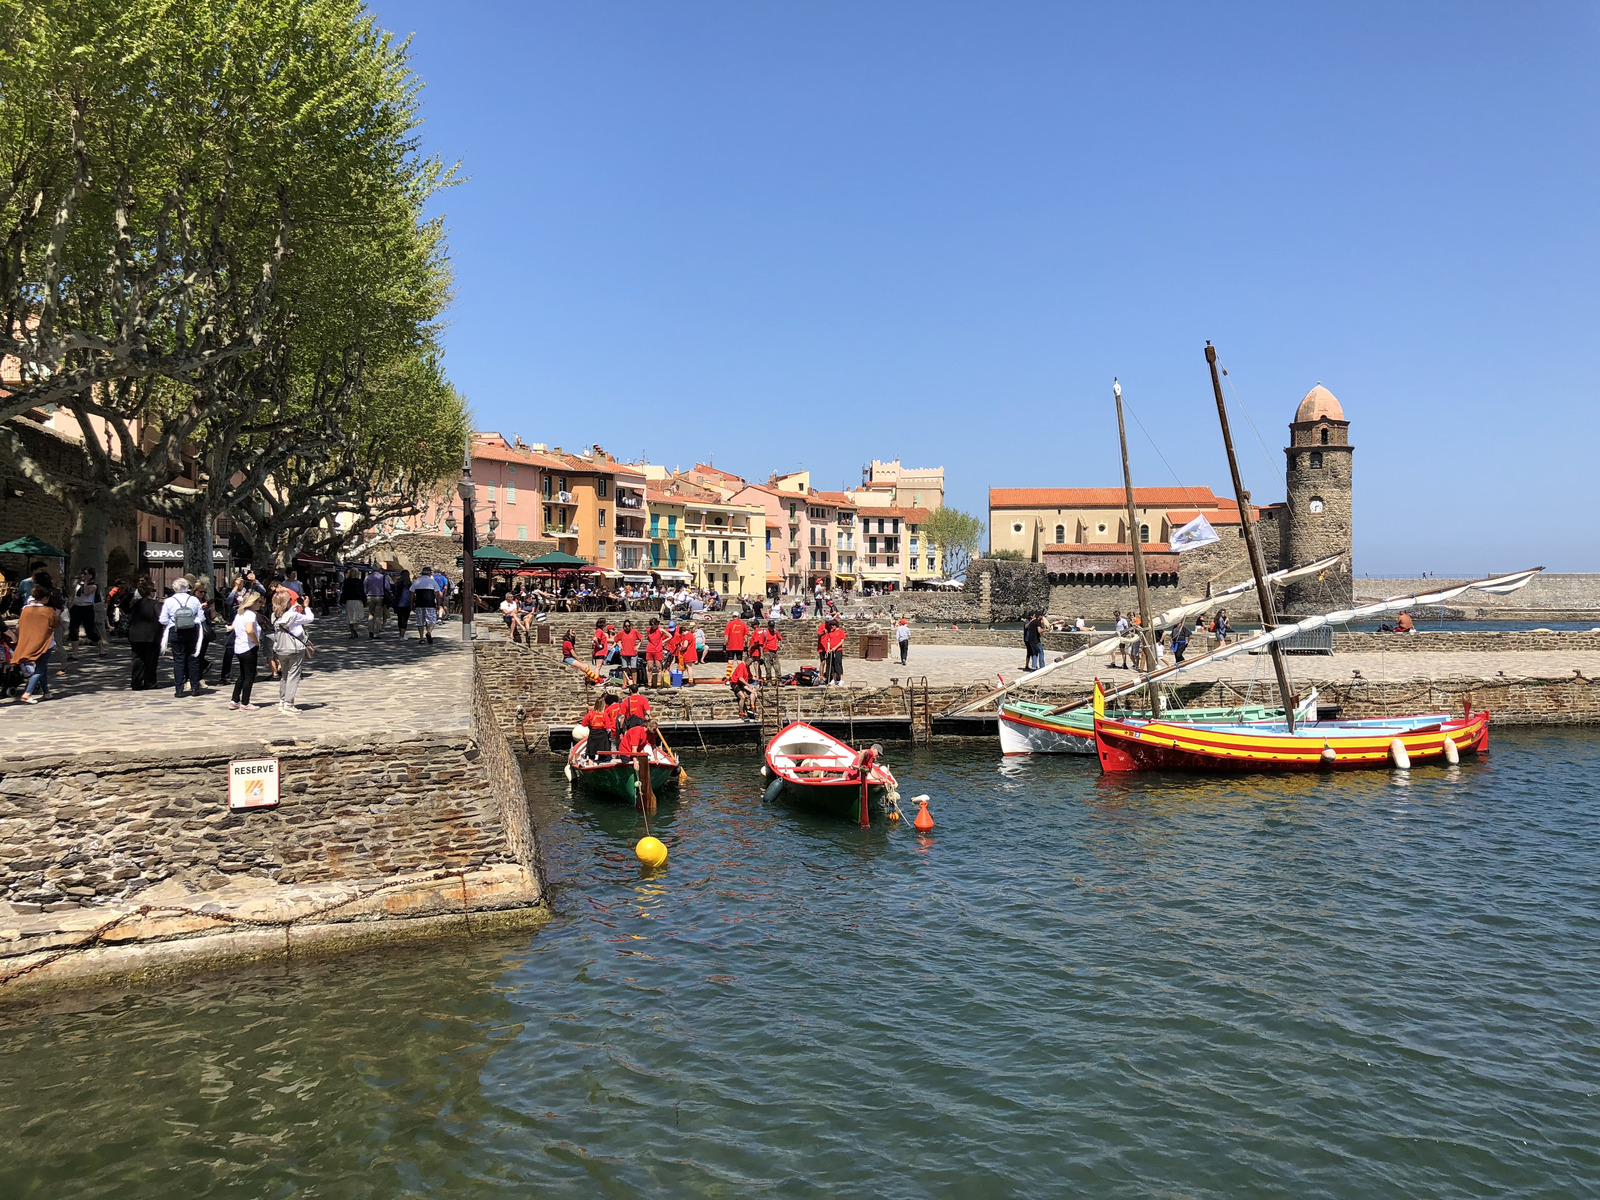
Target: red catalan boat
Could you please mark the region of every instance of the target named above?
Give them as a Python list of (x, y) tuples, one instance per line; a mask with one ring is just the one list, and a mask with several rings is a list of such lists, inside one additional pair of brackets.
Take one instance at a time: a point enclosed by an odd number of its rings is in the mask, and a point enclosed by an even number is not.
[(1298, 723), (1291, 733), (1286, 723), (1205, 725), (1153, 720), (1125, 720), (1097, 716), (1094, 723), (1096, 751), (1103, 770), (1109, 773), (1145, 770), (1220, 772), (1276, 772), (1410, 766), (1431, 761), (1457, 763), (1463, 755), (1487, 752), (1489, 712), (1467, 713), (1463, 716), (1420, 724), (1408, 719)]

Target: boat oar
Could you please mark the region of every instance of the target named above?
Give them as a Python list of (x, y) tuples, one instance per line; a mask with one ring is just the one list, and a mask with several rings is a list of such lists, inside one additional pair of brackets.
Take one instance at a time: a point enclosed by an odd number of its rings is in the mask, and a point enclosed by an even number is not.
[(656, 732), (662, 747), (678, 761), (680, 785), (690, 782), (690, 777), (682, 765), (681, 759), (670, 746), (664, 733), (658, 727)]

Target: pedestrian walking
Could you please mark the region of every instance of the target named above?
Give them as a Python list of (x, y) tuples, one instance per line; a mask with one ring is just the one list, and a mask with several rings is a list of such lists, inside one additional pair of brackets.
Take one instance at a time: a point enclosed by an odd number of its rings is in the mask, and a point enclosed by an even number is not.
[(907, 665), (910, 636), (909, 624), (906, 618), (901, 617), (895, 630), (901, 666)]
[(160, 644), (163, 628), (159, 620), (161, 605), (156, 598), (154, 585), (147, 575), (139, 579), (128, 607), (127, 634), (132, 654), (130, 689), (136, 691), (153, 689), (158, 686), (158, 675)]
[(1190, 631), (1186, 620), (1180, 620), (1179, 624), (1172, 632), (1172, 648), (1175, 664), (1183, 663), (1190, 637)]
[(401, 640), (405, 639), (408, 625), (414, 606), (414, 593), (413, 582), (409, 571), (402, 570), (394, 588), (394, 613), (397, 623), (397, 635)]
[(105, 659), (105, 647), (96, 623), (96, 606), (100, 599), (99, 589), (93, 568), (84, 568), (75, 587), (69, 610), (68, 660), (75, 660), (80, 631), (85, 633), (89, 642), (97, 647), (99, 659)]
[(272, 603), (272, 627), (274, 655), (280, 664), (279, 688), (280, 694), (278, 707), (280, 712), (294, 714), (298, 712), (295, 702), (298, 686), (312, 647), (305, 627), (314, 622), (315, 617), (292, 591), (281, 588), (274, 592)]
[(239, 677), (233, 691), (229, 707), (236, 710), (255, 711), (260, 707), (251, 702), (251, 693), (257, 676), (260, 647), (265, 630), (259, 618), (260, 596), (252, 591), (242, 597), (229, 628), (228, 645), (237, 660)]
[(202, 614), (195, 654), (199, 679), (204, 683), (209, 670), (209, 651), (214, 641), (213, 624), (216, 618), (216, 611), (210, 600), (207, 580), (194, 580), (191, 585), (191, 593), (202, 605)]
[(424, 567), (412, 586), (413, 613), (416, 619), (419, 644), (423, 642), (431, 643), (433, 630), (438, 623), (438, 607), (441, 589), (437, 577), (431, 567)]
[(59, 619), (57, 611), (50, 602), (54, 588), (47, 574), (41, 572), (33, 577), (33, 585), (18, 617), (16, 633), (17, 643), (13, 658), (27, 681), (24, 692), (18, 701), (30, 704), (38, 703), (49, 696), (49, 658), (56, 641)]
[(1212, 624), (1212, 632), (1215, 646), (1220, 647), (1226, 644), (1228, 635), (1230, 629), (1226, 609), (1218, 609)]
[[(1107, 664), (1109, 669), (1126, 669), (1128, 662), (1128, 654), (1125, 642), (1121, 642), (1111, 651), (1111, 662)], [(1118, 610), (1114, 610), (1114, 625), (1115, 631), (1119, 637), (1125, 637), (1129, 628), (1129, 623)], [(1119, 664), (1117, 660), (1120, 654), (1123, 661)]]
[(382, 631), (386, 618), (385, 606), (389, 583), (387, 576), (381, 569), (374, 567), (367, 575), (364, 582), (364, 592), (368, 634), (369, 640), (375, 638), (378, 632)]
[(824, 590), (820, 579), (815, 582), (814, 589), (814, 615), (820, 618), (823, 614), (824, 610)]
[(184, 697), (186, 685), (192, 697), (201, 693), (198, 652), (201, 626), (204, 621), (204, 607), (191, 593), (191, 586), (187, 578), (180, 577), (172, 584), (173, 592), (162, 605), (158, 619), (163, 629), (162, 638), (164, 646), (172, 653), (175, 679), (175, 697)]
[(341, 589), (340, 598), (351, 640), (358, 638), (360, 626), (366, 621), (366, 595), (360, 571), (353, 567), (347, 570)]

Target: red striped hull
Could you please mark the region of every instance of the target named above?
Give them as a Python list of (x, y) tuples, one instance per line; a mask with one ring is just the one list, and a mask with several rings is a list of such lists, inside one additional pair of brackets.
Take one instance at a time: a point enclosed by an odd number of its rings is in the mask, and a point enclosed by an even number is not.
[(1192, 727), (1166, 722), (1127, 722), (1101, 718), (1095, 720), (1096, 752), (1104, 772), (1156, 770), (1235, 773), (1339, 770), (1390, 766), (1391, 742), (1399, 740), (1412, 764), (1446, 760), (1445, 742), (1452, 742), (1460, 755), (1487, 751), (1489, 714), (1483, 712), (1421, 728), (1361, 731), (1355, 736), (1335, 736), (1331, 728), (1320, 738), (1314, 725), (1292, 735), (1279, 732), (1253, 732), (1240, 727)]

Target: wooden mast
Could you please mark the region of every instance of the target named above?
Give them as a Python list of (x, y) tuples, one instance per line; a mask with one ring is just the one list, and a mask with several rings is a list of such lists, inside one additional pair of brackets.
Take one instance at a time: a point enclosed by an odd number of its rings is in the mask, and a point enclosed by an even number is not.
[[(1140, 527), (1136, 514), (1127, 446), (1120, 383), (1114, 377), (1113, 386), (1118, 425), (1130, 541), (1132, 548), (1140, 615), (1141, 671), (1148, 685), (1149, 674), (1154, 663), (1154, 633), (1149, 602), (1147, 578), (1144, 565)], [(1157, 694), (1154, 688), (1147, 688), (1152, 719), (1159, 719)]]
[[(1205, 350), (1216, 402), (1221, 430), (1241, 519), (1241, 527), (1256, 587), (1263, 628), (1269, 631), (1277, 626), (1271, 592), (1249, 511), (1250, 493), (1244, 489), (1237, 462), (1218, 371), (1216, 351), (1208, 340)], [(1295, 725), (1294, 700), (1290, 690), (1281, 644), (1275, 641), (1270, 644), (1270, 651), (1279, 687), (1289, 732), (1293, 733)]]

